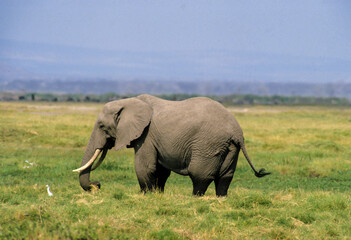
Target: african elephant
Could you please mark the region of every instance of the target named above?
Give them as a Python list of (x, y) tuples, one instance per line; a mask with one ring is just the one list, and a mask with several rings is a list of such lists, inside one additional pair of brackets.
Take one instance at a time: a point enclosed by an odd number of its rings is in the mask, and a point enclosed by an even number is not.
[[(96, 122), (82, 160), (81, 167), (73, 171), (80, 172), (79, 177), (81, 187), (85, 190), (90, 190), (93, 184), (100, 188), (100, 183), (96, 181), (90, 181), (90, 172), (98, 167), (106, 156), (107, 151), (113, 147), (117, 150), (126, 147), (134, 148), (135, 154), (135, 170), (140, 187), (143, 192), (156, 189), (162, 192), (171, 171), (183, 175), (190, 176), (193, 184), (193, 194), (201, 196), (205, 193), (210, 183), (215, 181), (216, 196), (226, 196), (229, 186), (234, 174), (240, 149), (258, 178), (270, 174), (263, 169), (256, 171), (250, 160), (245, 148), (243, 133), (236, 119), (219, 103), (208, 98), (202, 97), (191, 98), (183, 101), (168, 101), (146, 94), (135, 97), (109, 102), (103, 108)], [(101, 157), (93, 167), (94, 162), (102, 151)]]

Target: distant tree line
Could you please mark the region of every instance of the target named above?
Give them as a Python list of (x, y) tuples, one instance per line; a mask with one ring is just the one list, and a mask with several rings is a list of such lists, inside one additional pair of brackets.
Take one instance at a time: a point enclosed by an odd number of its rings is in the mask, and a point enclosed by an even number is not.
[[(324, 105), (347, 106), (351, 105), (350, 101), (346, 98), (339, 98), (333, 97), (329, 98), (317, 97), (291, 96), (273, 96), (243, 95), (232, 94), (234, 95), (216, 96), (214, 95), (206, 96), (228, 106), (233, 105)], [(102, 103), (125, 98), (136, 96), (135, 94), (130, 94), (122, 95), (114, 93), (108, 93), (99, 95), (89, 94), (65, 94), (43, 93), (26, 93), (22, 94), (18, 93), (0, 93), (0, 101), (36, 101), (59, 102), (102, 102)], [(163, 94), (158, 96), (164, 99), (177, 101), (186, 99), (188, 98), (200, 96), (201, 95), (183, 94)]]

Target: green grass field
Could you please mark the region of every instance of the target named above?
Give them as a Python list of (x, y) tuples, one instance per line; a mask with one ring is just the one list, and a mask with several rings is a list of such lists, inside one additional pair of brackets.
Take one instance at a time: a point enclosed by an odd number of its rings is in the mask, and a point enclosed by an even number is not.
[[(92, 180), (99, 180), (102, 185), (101, 191), (85, 192), (79, 186), (78, 175), (71, 170), (78, 168), (97, 115), (103, 104), (65, 103), (32, 103), (0, 102), (0, 239), (351, 239), (351, 107), (293, 107), (247, 106), (228, 109), (235, 115), (243, 130), (249, 155), (258, 169), (264, 167), (273, 174), (261, 179), (256, 178), (241, 152), (236, 173), (226, 198), (216, 198), (213, 183), (203, 197), (193, 197), (191, 179), (172, 173), (166, 185), (165, 194), (151, 193), (144, 195), (140, 193), (133, 165), (134, 155), (133, 150), (110, 151), (105, 161), (91, 176)], [(50, 184), (54, 197), (48, 197), (45, 184)], [(28, 168), (27, 160), (36, 164)]]

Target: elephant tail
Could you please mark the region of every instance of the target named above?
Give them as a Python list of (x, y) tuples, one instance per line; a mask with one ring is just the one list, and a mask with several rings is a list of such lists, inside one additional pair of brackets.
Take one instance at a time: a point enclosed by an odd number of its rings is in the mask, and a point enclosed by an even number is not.
[(244, 139), (241, 140), (243, 141), (239, 141), (238, 144), (242, 150), (243, 153), (246, 159), (251, 167), (255, 173), (255, 176), (260, 178), (265, 176), (271, 174), (270, 172), (265, 172), (267, 171), (263, 168), (261, 169), (257, 172), (251, 161), (249, 156), (246, 150), (244, 142)]

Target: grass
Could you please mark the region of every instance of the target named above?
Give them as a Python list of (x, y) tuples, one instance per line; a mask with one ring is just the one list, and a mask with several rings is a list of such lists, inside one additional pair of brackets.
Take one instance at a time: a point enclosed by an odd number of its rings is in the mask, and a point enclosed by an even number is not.
[[(80, 188), (77, 175), (71, 171), (79, 166), (88, 139), (101, 104), (65, 103), (14, 103), (0, 102), (0, 239), (347, 239), (351, 237), (351, 107), (302, 107), (262, 106), (229, 108), (241, 125), (245, 135), (248, 152), (257, 168), (264, 167), (273, 174), (259, 180), (254, 176), (242, 154), (227, 198), (216, 198), (213, 183), (203, 198), (191, 196), (192, 186), (190, 179), (173, 173), (167, 182), (165, 194), (153, 193), (144, 195), (140, 193), (133, 166), (134, 154), (132, 150), (110, 151), (105, 161), (92, 175), (93, 180), (99, 180), (102, 184), (101, 190), (88, 193)], [(45, 184), (50, 184), (54, 197), (47, 196)], [(28, 168), (27, 160), (36, 164)]]

